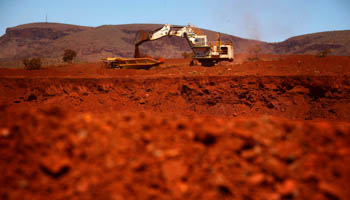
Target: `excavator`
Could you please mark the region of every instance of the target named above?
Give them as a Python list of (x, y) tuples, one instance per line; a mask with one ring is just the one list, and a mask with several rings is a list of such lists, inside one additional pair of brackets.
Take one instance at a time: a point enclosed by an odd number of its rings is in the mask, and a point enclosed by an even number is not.
[(141, 30), (136, 33), (135, 42), (135, 49), (134, 58), (123, 58), (119, 57), (102, 59), (104, 63), (107, 68), (120, 68), (147, 69), (151, 67), (156, 66), (163, 62), (152, 58), (141, 58), (139, 48), (140, 45), (148, 41), (152, 41), (157, 40), (164, 37), (180, 37), (186, 39), (190, 47), (193, 52), (193, 57), (190, 65), (194, 65), (197, 60), (203, 66), (213, 66), (217, 63), (224, 61), (228, 61), (232, 62), (234, 58), (234, 51), (233, 47), (232, 42), (225, 42), (220, 40), (220, 33), (217, 41), (212, 43), (208, 42), (207, 35), (201, 34), (198, 29), (189, 24), (189, 25), (183, 27), (181, 26), (171, 26), (170, 24), (166, 24), (160, 28), (153, 31), (147, 31)]
[(149, 32), (143, 30), (136, 32), (135, 45), (135, 58), (140, 57), (139, 48), (138, 46), (145, 42), (157, 40), (161, 38), (169, 36), (172, 37), (172, 36), (181, 37), (186, 39), (190, 47), (193, 52), (193, 58), (190, 64), (193, 65), (196, 59), (202, 66), (213, 66), (217, 63), (221, 61), (228, 61), (232, 62), (234, 58), (234, 51), (233, 47), (232, 42), (225, 42), (220, 40), (220, 34), (217, 41), (213, 43), (209, 43), (206, 35), (199, 33), (198, 29), (190, 25), (190, 24), (184, 27), (178, 26), (172, 26), (169, 24), (165, 24), (162, 28)]

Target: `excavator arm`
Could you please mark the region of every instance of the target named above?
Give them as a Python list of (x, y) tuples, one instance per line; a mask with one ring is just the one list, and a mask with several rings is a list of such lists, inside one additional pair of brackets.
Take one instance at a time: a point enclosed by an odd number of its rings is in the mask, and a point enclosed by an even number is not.
[(172, 26), (170, 24), (166, 24), (161, 28), (154, 31), (148, 32), (143, 30), (139, 31), (136, 33), (135, 44), (136, 45), (140, 44), (146, 41), (151, 41), (159, 39), (166, 36), (170, 36), (185, 37), (193, 35), (195, 35), (195, 34), (192, 30), (191, 26), (188, 26), (190, 25), (184, 27)]
[(147, 31), (141, 30), (136, 33), (135, 44), (135, 45), (139, 45), (147, 41), (149, 41), (156, 40), (169, 35), (171, 27), (168, 23), (161, 28), (151, 32), (149, 31)]
[(169, 35), (171, 28), (172, 27), (168, 24), (164, 25), (161, 29), (156, 30), (151, 33), (150, 32), (149, 39), (150, 40), (156, 40)]
[(198, 41), (195, 38), (196, 34), (193, 31), (190, 25), (183, 27), (176, 26), (172, 26), (169, 24), (165, 24), (163, 27), (154, 31), (149, 32), (147, 31), (141, 30), (136, 33), (135, 44), (135, 57), (140, 57), (138, 46), (147, 41), (153, 41), (168, 36), (173, 36), (185, 38), (188, 42), (192, 50), (192, 48), (194, 44)]

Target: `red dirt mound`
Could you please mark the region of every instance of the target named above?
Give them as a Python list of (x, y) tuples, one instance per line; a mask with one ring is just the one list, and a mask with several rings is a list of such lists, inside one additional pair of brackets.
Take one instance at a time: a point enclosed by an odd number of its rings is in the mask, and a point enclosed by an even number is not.
[(325, 199), (348, 199), (350, 195), (349, 180), (350, 182), (350, 123), (337, 124), (324, 122), (313, 123), (291, 122), (268, 117), (227, 121), (218, 119), (198, 117), (191, 120), (180, 117), (169, 117), (162, 115), (150, 115), (146, 113), (94, 114), (76, 114), (53, 107), (37, 110), (25, 108), (7, 109), (1, 106), (0, 137), (0, 166), (1, 199)]

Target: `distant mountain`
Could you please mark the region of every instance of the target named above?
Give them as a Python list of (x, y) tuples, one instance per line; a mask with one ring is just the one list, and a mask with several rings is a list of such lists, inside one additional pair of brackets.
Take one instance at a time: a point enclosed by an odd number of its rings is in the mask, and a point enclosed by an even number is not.
[[(159, 24), (138, 24), (116, 25), (105, 25), (97, 27), (91, 27), (54, 23), (34, 23), (17, 26), (7, 29), (5, 34), (0, 37), (0, 60), (14, 60), (32, 57), (57, 58), (61, 57), (65, 49), (72, 49), (76, 51), (80, 60), (95, 61), (106, 56), (117, 56), (132, 57), (134, 52), (134, 44), (135, 33), (139, 30), (153, 30), (163, 26)], [(276, 43), (268, 43), (260, 41), (246, 39), (226, 34), (221, 34), (222, 40), (231, 40), (234, 45), (236, 53), (247, 53), (252, 46), (260, 45), (261, 53), (268, 54), (314, 54), (324, 49), (329, 49), (333, 55), (350, 55), (350, 31), (334, 31), (330, 32), (318, 33), (294, 37), (282, 42)], [(184, 51), (191, 51), (187, 43), (183, 38), (171, 37), (166, 37), (156, 41), (144, 43), (141, 47), (141, 52), (155, 57), (180, 57)], [(203, 29), (202, 32), (208, 35), (208, 40), (215, 41), (217, 33), (213, 31)]]
[(315, 54), (322, 50), (329, 49), (332, 55), (350, 55), (350, 29), (345, 31), (335, 31), (323, 32), (311, 34), (303, 35), (290, 38), (282, 42), (272, 44), (273, 48), (272, 49), (274, 53), (279, 54)]

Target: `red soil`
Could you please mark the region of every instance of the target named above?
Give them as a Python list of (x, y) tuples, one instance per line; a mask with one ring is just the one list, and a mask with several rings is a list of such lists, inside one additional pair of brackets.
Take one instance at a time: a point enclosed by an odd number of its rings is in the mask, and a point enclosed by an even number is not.
[(313, 56), (294, 56), (264, 56), (258, 62), (244, 62), (244, 56), (239, 56), (234, 64), (224, 63), (212, 68), (188, 67), (189, 60), (177, 59), (167, 60), (161, 67), (148, 70), (112, 70), (100, 68), (100, 64), (78, 64), (69, 66), (53, 67), (35, 71), (16, 69), (0, 69), (0, 152), (1, 158), (0, 193), (1, 199), (199, 199), (349, 199), (350, 163), (350, 80), (350, 57), (335, 57), (317, 58)]

